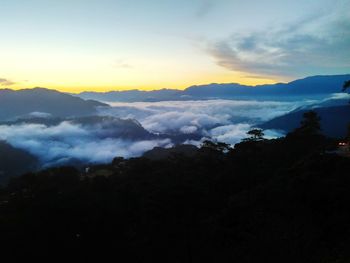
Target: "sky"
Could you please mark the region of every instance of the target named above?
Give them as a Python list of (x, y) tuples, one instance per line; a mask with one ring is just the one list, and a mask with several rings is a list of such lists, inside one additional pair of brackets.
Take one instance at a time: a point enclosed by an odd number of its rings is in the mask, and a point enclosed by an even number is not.
[(262, 1), (250, 0), (87, 0), (62, 0), (58, 1), (30, 0), (0, 0), (1, 11), (0, 20), (0, 28), (2, 35), (0, 43), (0, 88), (18, 89), (22, 88), (45, 87), (69, 92), (122, 90), (133, 89), (149, 90), (167, 88), (183, 89), (189, 86), (210, 83), (229, 83), (234, 82), (253, 85), (288, 81), (309, 75), (350, 73), (350, 0), (266, 0)]

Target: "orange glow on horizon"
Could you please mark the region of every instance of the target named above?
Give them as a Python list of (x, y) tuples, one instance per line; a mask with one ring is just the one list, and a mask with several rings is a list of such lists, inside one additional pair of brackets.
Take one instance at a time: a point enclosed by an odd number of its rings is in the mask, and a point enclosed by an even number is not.
[(191, 86), (198, 85), (204, 85), (214, 83), (239, 83), (239, 84), (252, 86), (266, 84), (274, 84), (282, 81), (280, 80), (265, 78), (232, 77), (231, 73), (226, 76), (221, 76), (218, 78), (212, 77), (204, 79), (194, 79), (191, 81), (180, 83), (160, 82), (156, 84), (136, 85), (121, 85), (105, 84), (97, 85), (99, 84), (91, 85), (93, 84), (85, 85), (76, 83), (72, 84), (36, 83), (27, 82), (17, 83), (13, 85), (5, 87), (2, 85), (1, 90), (6, 88), (15, 90), (39, 87), (57, 90), (63, 92), (75, 93), (79, 93), (85, 91), (105, 92), (112, 91), (140, 90), (147, 91), (165, 89), (174, 89), (183, 90)]

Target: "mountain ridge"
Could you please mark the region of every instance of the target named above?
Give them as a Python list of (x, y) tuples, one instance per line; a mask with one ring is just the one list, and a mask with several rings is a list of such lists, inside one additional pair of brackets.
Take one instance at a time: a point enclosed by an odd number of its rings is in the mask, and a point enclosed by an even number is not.
[[(320, 118), (321, 128), (321, 132), (326, 135), (333, 138), (342, 138), (346, 136), (348, 123), (350, 123), (350, 105), (343, 105), (339, 106), (333, 106), (327, 107), (313, 108), (312, 110), (316, 112)], [(311, 109), (298, 109), (291, 112), (268, 121), (258, 126), (263, 129), (272, 129), (281, 130), (285, 132), (290, 132), (297, 128), (300, 124), (300, 122), (304, 113)]]
[(200, 85), (193, 85), (183, 90), (171, 89), (165, 89), (146, 91), (136, 89), (124, 91), (92, 92), (82, 92), (74, 95), (86, 99), (92, 99), (111, 102), (150, 102), (172, 100), (182, 100), (221, 99), (243, 99), (254, 96), (261, 97), (265, 99), (280, 97), (284, 99), (288, 99), (288, 97), (303, 96), (309, 97), (320, 96), (327, 94), (341, 92), (341, 87), (344, 82), (350, 78), (350, 74), (343, 74), (341, 75), (316, 75), (294, 80), (287, 83), (264, 84), (252, 86), (235, 83), (215, 83)]
[(14, 118), (33, 113), (42, 113), (51, 115), (55, 117), (84, 116), (96, 113), (96, 107), (109, 105), (93, 100), (87, 100), (54, 90), (35, 87), (37, 88), (29, 89), (14, 90), (8, 89), (0, 89), (0, 120), (10, 120)]

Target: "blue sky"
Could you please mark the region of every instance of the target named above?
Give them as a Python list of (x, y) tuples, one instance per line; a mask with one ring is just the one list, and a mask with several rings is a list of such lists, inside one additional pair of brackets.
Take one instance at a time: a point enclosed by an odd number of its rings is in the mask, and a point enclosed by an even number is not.
[(341, 74), (350, 72), (350, 1), (346, 0), (298, 0), (294, 1), (276, 0), (257, 1), (247, 0), (196, 0), (188, 1), (150, 0), (146, 1), (76, 0), (47, 1), (39, 0), (1, 0), (0, 28), (3, 36), (0, 43), (0, 87), (21, 88), (40, 86), (68, 91), (130, 89), (185, 88), (190, 85), (214, 82), (238, 82), (248, 84), (272, 83), (315, 74)]

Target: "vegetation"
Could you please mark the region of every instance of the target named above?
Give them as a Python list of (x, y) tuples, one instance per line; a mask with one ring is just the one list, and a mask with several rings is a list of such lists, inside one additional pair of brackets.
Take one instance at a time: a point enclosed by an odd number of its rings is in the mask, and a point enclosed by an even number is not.
[(251, 136), (245, 140), (252, 141), (257, 141), (265, 139), (263, 138), (264, 134), (262, 130), (263, 129), (259, 129), (255, 128), (256, 129), (253, 129), (247, 132), (247, 135)]
[(343, 92), (346, 91), (349, 87), (350, 89), (350, 80), (348, 80), (344, 82), (343, 87)]
[(109, 165), (94, 166), (82, 171), (69, 167), (54, 168), (24, 175), (11, 181), (8, 186), (0, 191), (0, 226), (3, 257), (8, 252), (14, 261), (18, 257), (52, 260), (62, 256), (65, 260), (77, 257), (81, 261), (97, 258), (101, 262), (104, 257), (120, 262), (262, 262), (350, 262), (350, 178), (348, 172), (350, 168), (350, 160), (329, 152), (336, 143), (322, 136), (319, 131), (318, 118), (312, 113), (307, 113), (300, 127), (284, 138), (272, 140), (250, 140), (239, 143), (233, 149), (223, 144), (207, 141), (193, 157), (174, 154), (165, 159), (157, 160), (142, 158), (125, 159), (118, 157)]
[(346, 141), (350, 142), (350, 124), (349, 122), (347, 129), (347, 133), (345, 137)]
[[(346, 89), (349, 89), (350, 87), (350, 80), (348, 80), (344, 82), (342, 91), (344, 92), (348, 90)], [(350, 124), (349, 122), (346, 136), (346, 138), (345, 138), (349, 145), (350, 143)], [(350, 148), (350, 145), (349, 146)]]
[(321, 130), (320, 123), (320, 119), (315, 111), (309, 111), (303, 114), (303, 118), (301, 122), (301, 126), (295, 131), (298, 133), (308, 136), (318, 135), (319, 134)]

